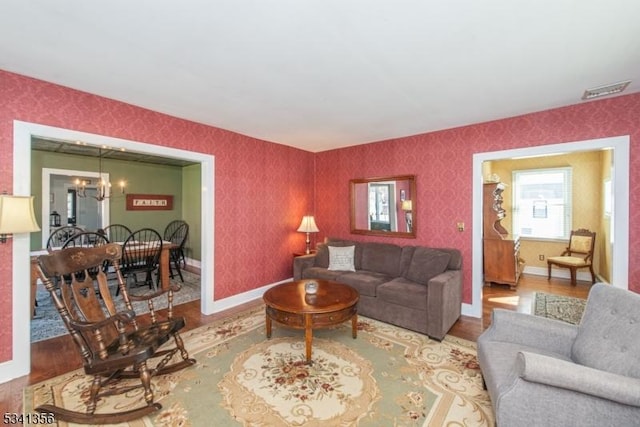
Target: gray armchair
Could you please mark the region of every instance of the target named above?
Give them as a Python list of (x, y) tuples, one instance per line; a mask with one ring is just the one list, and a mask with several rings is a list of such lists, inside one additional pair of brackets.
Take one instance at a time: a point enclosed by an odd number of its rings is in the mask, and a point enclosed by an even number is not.
[(478, 359), (496, 416), (497, 426), (640, 426), (640, 294), (597, 283), (591, 289), (581, 324), (577, 326), (558, 321), (506, 310), (494, 309), (491, 326), (478, 339)]

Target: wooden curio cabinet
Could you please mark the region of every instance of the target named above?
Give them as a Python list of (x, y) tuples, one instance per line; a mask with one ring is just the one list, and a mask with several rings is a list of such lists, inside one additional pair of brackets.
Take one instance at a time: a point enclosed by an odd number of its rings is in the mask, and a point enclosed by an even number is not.
[(505, 218), (506, 213), (502, 206), (503, 199), (502, 194), (505, 188), (505, 184), (497, 182), (498, 183), (485, 183), (483, 190), (483, 247), (484, 269), (484, 280), (486, 284), (496, 283), (509, 285), (513, 290), (517, 286), (524, 262), (519, 258), (519, 250), (520, 242), (518, 236), (513, 236), (502, 226), (501, 221)]

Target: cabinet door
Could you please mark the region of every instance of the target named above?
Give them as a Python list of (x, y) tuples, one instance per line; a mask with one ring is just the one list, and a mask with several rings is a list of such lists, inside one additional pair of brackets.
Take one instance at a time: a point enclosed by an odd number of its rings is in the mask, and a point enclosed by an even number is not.
[(485, 282), (492, 282), (504, 284), (508, 284), (513, 287), (517, 284), (518, 276), (518, 247), (513, 240), (487, 239), (483, 240), (484, 254), (484, 278)]

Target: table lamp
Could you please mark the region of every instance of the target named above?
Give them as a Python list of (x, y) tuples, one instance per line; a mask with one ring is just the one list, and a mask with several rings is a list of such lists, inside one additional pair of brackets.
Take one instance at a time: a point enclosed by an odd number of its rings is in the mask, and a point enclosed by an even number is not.
[(303, 216), (301, 223), (297, 231), (306, 233), (306, 254), (310, 254), (310, 233), (320, 232), (312, 215), (307, 216)]
[(5, 243), (10, 234), (35, 232), (40, 230), (35, 218), (33, 206), (33, 196), (22, 196), (0, 195), (0, 243)]

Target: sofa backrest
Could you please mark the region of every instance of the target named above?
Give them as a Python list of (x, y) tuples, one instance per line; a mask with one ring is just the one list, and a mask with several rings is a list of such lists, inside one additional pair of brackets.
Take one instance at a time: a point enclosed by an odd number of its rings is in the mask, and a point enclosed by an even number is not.
[[(393, 277), (406, 276), (414, 255), (416, 248), (427, 248), (424, 246), (400, 246), (392, 244), (372, 242), (359, 242), (336, 238), (326, 238), (324, 243), (318, 245), (314, 266), (327, 268), (329, 265), (329, 252), (327, 246), (355, 246), (354, 263), (356, 270), (367, 270), (386, 274)], [(433, 248), (432, 249), (449, 254), (450, 256), (446, 269), (451, 270), (462, 270), (462, 254), (458, 249), (450, 248)]]
[(447, 268), (449, 270), (462, 270), (462, 256), (461, 252), (457, 249), (449, 248), (433, 248), (442, 252), (449, 253), (451, 257), (450, 258)]
[(572, 359), (578, 363), (593, 368), (631, 377), (640, 378), (640, 294), (603, 284), (595, 284), (590, 291), (586, 307), (572, 349)]
[(401, 263), (402, 247), (393, 244), (379, 243), (362, 243), (362, 258), (361, 263), (362, 269), (379, 273), (385, 274), (392, 277), (398, 277), (401, 273)]

